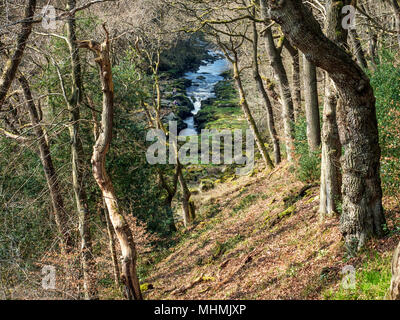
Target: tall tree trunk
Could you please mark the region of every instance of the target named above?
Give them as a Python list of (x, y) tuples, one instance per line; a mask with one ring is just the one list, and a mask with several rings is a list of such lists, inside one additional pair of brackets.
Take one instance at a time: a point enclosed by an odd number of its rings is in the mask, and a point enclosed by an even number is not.
[(354, 52), (354, 53), (359, 64), (364, 70), (368, 69), (367, 61), (366, 61), (363, 49), (361, 43), (359, 39), (359, 36), (356, 30), (357, 29), (350, 29), (349, 32), (351, 42)]
[(349, 249), (360, 249), (370, 236), (380, 236), (384, 234), (383, 227), (385, 220), (382, 204), (382, 194), (380, 174), (380, 152), (374, 93), (368, 78), (362, 70), (345, 51), (324, 36), (317, 22), (310, 11), (303, 5), (301, 0), (287, 0), (279, 3), (269, 2), (271, 18), (281, 25), (282, 30), (294, 46), (298, 48), (317, 66), (327, 71), (337, 87), (342, 102), (337, 111), (340, 140), (344, 148), (344, 154), (342, 158), (343, 180), (342, 190), (343, 200), (341, 222), (341, 230)]
[(274, 152), (274, 162), (277, 166), (281, 161), (281, 154), (279, 140), (275, 126), (273, 111), (271, 102), (268, 95), (263, 83), (260, 73), (258, 59), (258, 34), (256, 24), (257, 23), (253, 22), (253, 76), (257, 85), (257, 87), (262, 96), (264, 103), (264, 107), (267, 113), (267, 119), (268, 129)]
[(99, 66), (103, 97), (102, 116), (100, 133), (93, 149), (92, 161), (93, 175), (101, 191), (109, 213), (110, 218), (119, 241), (122, 253), (122, 272), (121, 277), (125, 287), (125, 294), (127, 299), (141, 300), (142, 296), (136, 270), (137, 252), (131, 231), (119, 207), (112, 182), (105, 169), (106, 156), (109, 149), (112, 138), (112, 134), (114, 111), (114, 92), (111, 63), (109, 56), (109, 47), (110, 45), (108, 32), (105, 29), (106, 35), (106, 40), (101, 44), (91, 41), (79, 41), (77, 47), (86, 48), (94, 52), (96, 57), (95, 60)]
[(294, 111), (294, 116), (295, 122), (297, 122), (302, 112), (301, 101), (302, 96), (301, 95), (301, 90), (300, 67), (300, 57), (299, 50), (291, 46), (289, 41), (285, 38), (284, 43), (285, 48), (287, 49), (291, 56), (292, 62), (292, 91)]
[[(367, 27), (368, 43), (368, 57), (371, 63), (371, 65), (374, 71), (376, 71), (378, 62), (377, 49), (378, 39), (378, 35), (376, 31), (370, 26)], [(365, 6), (363, 2), (358, 2), (354, 0), (360, 7), (362, 10), (370, 15), (371, 14), (367, 4), (367, 2)]]
[(180, 184), (181, 188), (182, 196), (182, 210), (184, 226), (187, 227), (192, 224), (195, 218), (195, 209), (194, 205), (190, 200), (191, 194), (184, 178), (181, 165), (178, 160), (177, 168), (178, 172), (178, 180)]
[(295, 120), (296, 122), (299, 118), (301, 114), (301, 91), (300, 70), (300, 56), (298, 50), (296, 50), (297, 54), (293, 55), (292, 58), (292, 78), (293, 96), (294, 114)]
[(326, 76), (325, 96), (324, 98), (323, 117), (322, 136), (321, 165), (320, 201), (319, 212), (323, 220), (326, 216), (331, 217), (337, 212), (337, 203), (341, 198), (341, 178), (340, 165), (341, 147), (337, 124), (336, 117), (336, 111), (338, 100), (337, 92), (333, 83), (328, 74)]
[(158, 172), (159, 176), (160, 186), (167, 192), (167, 196), (165, 200), (167, 213), (167, 216), (169, 220), (169, 225), (170, 231), (171, 233), (177, 231), (176, 225), (175, 225), (173, 212), (172, 207), (172, 202), (175, 195), (176, 194), (178, 178), (179, 173), (178, 169), (178, 165), (177, 164), (174, 176), (173, 183), (172, 187), (169, 186), (163, 173), (160, 168)]
[(252, 115), (248, 104), (240, 75), (238, 64), (238, 59), (237, 54), (238, 53), (234, 52), (233, 64), (234, 72), (234, 78), (238, 87), (239, 91), (240, 99), (240, 104), (249, 126), (253, 133), (256, 141), (257, 146), (267, 167), (272, 169), (274, 166), (272, 161), (264, 144), (263, 140)]
[(397, 248), (394, 253), (394, 255), (392, 261), (392, 275), (391, 284), (389, 292), (389, 295), (390, 299), (395, 300), (400, 300), (400, 242)]
[[(98, 298), (98, 294), (96, 286), (96, 275), (95, 264), (93, 256), (89, 224), (90, 216), (87, 196), (83, 176), (85, 169), (83, 149), (79, 134), (80, 124), (80, 105), (82, 98), (81, 70), (78, 49), (76, 43), (76, 32), (75, 15), (73, 14), (67, 19), (67, 36), (70, 53), (72, 82), (71, 97), (67, 103), (67, 106), (70, 113), (70, 119), (69, 132), (71, 141), (72, 171), (73, 186), (79, 221), (79, 227), (81, 242), (81, 251), (85, 299), (89, 300)], [(67, 6), (68, 11), (73, 10), (76, 6), (76, 0), (69, 0)]]
[(39, 146), (39, 152), (50, 194), (52, 202), (56, 224), (61, 237), (62, 248), (67, 252), (71, 250), (73, 246), (73, 242), (68, 227), (69, 225), (67, 212), (66, 212), (57, 174), (53, 164), (49, 146), (46, 141), (44, 133), (40, 123), (37, 111), (27, 79), (21, 75), (18, 79), (21, 85), (26, 101), (26, 103), (30, 118)]
[(108, 212), (107, 207), (104, 200), (103, 201), (104, 213), (106, 221), (106, 224), (109, 241), (109, 245), (112, 262), (113, 268), (114, 278), (114, 282), (117, 288), (119, 288), (120, 282), (120, 274), (119, 265), (117, 257), (116, 247), (115, 245), (114, 234)]
[(399, 47), (400, 49), (400, 6), (398, 0), (390, 0), (391, 5), (393, 9), (395, 15), (396, 27), (397, 33), (398, 31), (397, 39)]
[(371, 63), (373, 70), (376, 70), (379, 62), (377, 54), (377, 50), (378, 36), (374, 30), (370, 27), (369, 28), (368, 32), (369, 42), (368, 53), (369, 59)]
[[(337, 202), (341, 200), (341, 183), (342, 179), (340, 169), (341, 146), (336, 118), (336, 112), (338, 101), (338, 93), (333, 81), (329, 76), (328, 72), (325, 72), (325, 91), (323, 113), (322, 142), (321, 165), (321, 173), (320, 204), (319, 211), (322, 221), (326, 216), (330, 217), (337, 213)], [(341, 3), (333, 0), (329, 0), (326, 5), (327, 16), (325, 26), (325, 32), (327, 37), (342, 47), (346, 45), (347, 34), (346, 30), (341, 27), (342, 18), (341, 13), (342, 7), (349, 3)]]
[[(187, 186), (182, 170), (182, 166), (179, 161), (178, 152), (178, 148), (176, 140), (172, 138), (172, 147), (176, 157), (177, 162), (176, 167), (176, 171), (174, 176), (173, 187), (170, 188), (164, 177), (163, 173), (159, 169), (159, 175), (161, 186), (166, 190), (168, 195), (166, 200), (167, 208), (170, 220), (170, 231), (173, 232), (177, 230), (174, 221), (172, 206), (172, 202), (177, 190), (177, 182), (179, 181), (182, 192), (182, 211), (184, 226), (187, 227), (192, 222), (190, 218), (195, 216), (194, 207), (193, 208), (192, 215), (190, 211), (190, 200), (191, 194)], [(155, 68), (155, 77), (156, 101), (155, 114), (157, 119), (153, 120), (149, 111), (145, 103), (142, 102), (142, 106), (144, 107), (146, 116), (150, 125), (157, 129), (161, 129), (166, 135), (170, 134), (165, 127), (160, 118), (161, 100), (161, 93), (157, 73), (159, 68)]]
[[(191, 194), (185, 180), (183, 173), (182, 166), (179, 160), (178, 151), (178, 147), (176, 139), (172, 139), (172, 147), (176, 157), (177, 165), (176, 169), (179, 183), (181, 187), (182, 197), (182, 211), (184, 226), (187, 227), (194, 221), (195, 217), (195, 208), (194, 204), (190, 200)], [(158, 74), (158, 68), (159, 62), (157, 62), (157, 66), (154, 69), (155, 80), (156, 98), (156, 106), (155, 110), (156, 118), (156, 128), (163, 130), (166, 135), (167, 131), (160, 118), (161, 100), (161, 93)], [(151, 119), (148, 120), (151, 121)]]
[(288, 161), (293, 161), (294, 153), (294, 145), (293, 141), (294, 137), (294, 111), (292, 98), (288, 78), (283, 63), (282, 58), (280, 54), (277, 50), (274, 41), (271, 29), (269, 27), (264, 33), (266, 48), (269, 58), (271, 67), (273, 68), (278, 85), (280, 90), (280, 94), (282, 102), (282, 117), (284, 129), (285, 144), (286, 148), (287, 156)]
[(305, 55), (303, 55), (304, 81), (305, 110), (306, 115), (307, 129), (307, 136), (309, 148), (312, 151), (316, 151), (319, 147), (321, 143), (320, 117), (319, 112), (318, 94), (317, 79), (317, 73), (315, 65), (307, 59)]
[(33, 24), (32, 21), (33, 20), (36, 7), (36, 0), (29, 0), (27, 6), (26, 4), (24, 21), (21, 25), (21, 31), (18, 35), (17, 42), (17, 46), (15, 51), (11, 57), (9, 58), (4, 67), (3, 72), (0, 78), (0, 110), (6, 98), (9, 89), (12, 83), (15, 78), (18, 67), (22, 59), (26, 44), (31, 33)]

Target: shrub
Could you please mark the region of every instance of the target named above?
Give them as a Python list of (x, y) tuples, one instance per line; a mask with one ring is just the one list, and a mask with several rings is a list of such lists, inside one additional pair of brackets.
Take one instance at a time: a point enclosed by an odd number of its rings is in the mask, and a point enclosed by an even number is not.
[(320, 150), (313, 152), (309, 151), (307, 139), (307, 133), (306, 119), (303, 117), (298, 120), (295, 126), (295, 152), (298, 157), (298, 165), (296, 168), (296, 174), (299, 180), (306, 182), (312, 182), (318, 180), (320, 176), (320, 172), (321, 154)]
[(376, 99), (376, 109), (381, 150), (382, 150), (381, 165), (382, 184), (385, 193), (390, 194), (397, 194), (400, 187), (400, 163), (398, 160), (400, 157), (400, 69), (393, 64), (394, 58), (390, 52), (384, 51), (381, 54), (382, 59), (375, 72), (371, 75), (371, 85), (373, 86)]

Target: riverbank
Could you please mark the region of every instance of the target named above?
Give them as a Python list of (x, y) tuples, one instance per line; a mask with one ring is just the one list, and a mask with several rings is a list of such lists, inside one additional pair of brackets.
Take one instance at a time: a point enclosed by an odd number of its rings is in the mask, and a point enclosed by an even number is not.
[(247, 124), (239, 104), (239, 98), (234, 83), (231, 70), (229, 70), (220, 75), (224, 78), (216, 84), (214, 89), (215, 97), (204, 100), (202, 103), (201, 109), (195, 117), (195, 122), (199, 130), (204, 129), (213, 129), (217, 130), (230, 129), (247, 129)]
[(161, 74), (161, 87), (162, 97), (161, 101), (162, 111), (162, 119), (165, 124), (171, 121), (177, 121), (178, 125), (178, 131), (184, 136), (188, 136), (198, 134), (201, 129), (214, 129), (218, 130), (231, 129), (247, 129), (247, 123), (244, 118), (239, 103), (239, 98), (232, 77), (232, 73), (226, 60), (220, 55), (211, 50), (207, 44), (201, 41), (200, 52), (193, 63), (187, 65), (187, 73), (179, 72), (179, 73), (167, 71)]

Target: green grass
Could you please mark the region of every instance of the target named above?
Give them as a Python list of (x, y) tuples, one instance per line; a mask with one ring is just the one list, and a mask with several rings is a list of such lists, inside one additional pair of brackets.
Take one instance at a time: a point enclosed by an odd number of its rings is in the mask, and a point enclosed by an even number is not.
[(228, 78), (229, 79), (218, 82), (215, 87), (216, 98), (212, 100), (210, 104), (203, 105), (203, 106), (196, 117), (201, 121), (205, 129), (214, 129), (218, 130), (229, 129), (240, 129), (244, 130), (248, 128), (248, 124), (243, 115), (243, 113), (239, 104), (239, 100), (236, 89), (234, 85), (233, 80)]
[(220, 256), (221, 257), (230, 250), (234, 248), (237, 244), (244, 240), (244, 237), (239, 234), (235, 236), (226, 240), (225, 242), (219, 242), (218, 240), (213, 250), (212, 257), (210, 257), (210, 260), (213, 261), (217, 260)]
[(324, 299), (333, 300), (384, 300), (390, 286), (391, 276), (391, 255), (387, 253), (381, 254), (376, 253), (371, 257), (360, 267), (356, 269), (356, 284), (354, 289), (344, 289), (342, 285), (340, 285), (339, 289), (328, 289), (323, 294)]
[(249, 207), (257, 200), (259, 196), (255, 194), (250, 194), (246, 196), (237, 204), (237, 205), (233, 207), (232, 212), (234, 214), (236, 214), (243, 210), (248, 208)]

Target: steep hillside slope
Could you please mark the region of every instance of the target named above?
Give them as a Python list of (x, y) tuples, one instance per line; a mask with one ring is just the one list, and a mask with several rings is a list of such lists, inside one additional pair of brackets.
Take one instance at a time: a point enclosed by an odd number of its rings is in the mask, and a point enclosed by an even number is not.
[[(259, 171), (252, 175), (218, 185), (212, 190), (198, 194), (195, 199), (199, 212), (196, 223), (189, 229), (177, 235), (178, 244), (167, 251), (147, 261), (147, 265), (153, 265), (147, 272), (147, 277), (143, 287), (146, 299), (327, 299), (364, 299), (368, 298), (383, 299), (390, 282), (390, 261), (393, 250), (399, 239), (398, 232), (391, 232), (388, 238), (371, 242), (368, 248), (356, 258), (348, 257), (341, 238), (339, 228), (339, 217), (320, 222), (318, 211), (318, 185), (306, 185), (297, 181), (287, 164), (283, 164), (271, 173)], [(356, 267), (357, 288), (344, 290), (341, 285), (343, 276), (340, 271), (346, 264)], [(388, 211), (388, 228), (392, 228), (399, 216), (398, 211)], [(390, 207), (390, 201), (386, 200), (386, 208)]]

